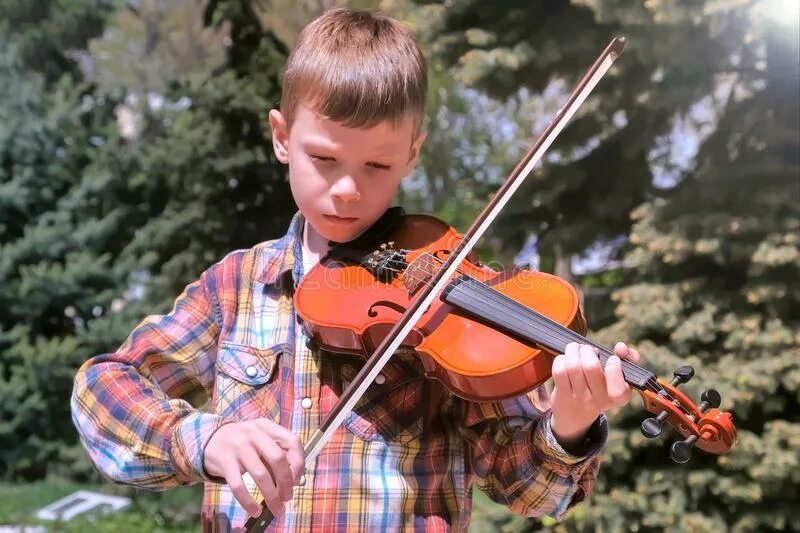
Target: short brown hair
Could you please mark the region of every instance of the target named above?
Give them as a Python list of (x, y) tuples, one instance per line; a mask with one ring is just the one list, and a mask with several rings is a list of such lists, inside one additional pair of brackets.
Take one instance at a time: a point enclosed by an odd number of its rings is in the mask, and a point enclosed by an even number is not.
[(420, 128), (424, 113), (427, 85), (427, 64), (412, 34), (396, 20), (370, 11), (341, 8), (336, 8), (325, 12), (302, 30), (288, 59), (286, 71), (284, 75), (281, 111), (290, 128), (299, 102), (328, 118), (350, 127), (371, 127), (386, 120), (397, 126), (410, 111), (415, 122), (415, 134)]

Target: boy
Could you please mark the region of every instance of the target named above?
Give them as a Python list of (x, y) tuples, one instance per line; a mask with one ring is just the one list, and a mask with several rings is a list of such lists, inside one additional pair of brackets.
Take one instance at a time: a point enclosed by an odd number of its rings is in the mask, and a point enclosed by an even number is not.
[[(288, 61), (280, 109), (269, 112), (275, 156), (289, 167), (291, 189), (299, 210), (283, 238), (231, 253), (205, 272), (179, 296), (169, 315), (147, 317), (115, 353), (96, 356), (79, 369), (72, 400), (73, 418), (89, 454), (102, 473), (115, 481), (158, 490), (205, 481), (201, 518), (204, 531), (234, 531), (260, 512), (261, 495), (275, 516), (269, 531), (467, 531), (473, 482), (490, 496), (522, 514), (560, 516), (591, 491), (607, 429), (603, 411), (627, 403), (631, 393), (622, 377), (619, 358), (612, 358), (603, 370), (591, 347), (572, 345), (553, 364), (554, 389), (548, 411), (543, 390), (501, 402), (473, 403), (439, 391), (423, 376), (416, 356), (398, 351), (313, 464), (304, 465), (302, 444), (323, 420), (363, 361), (318, 350), (294, 315), (291, 294), (304, 274), (327, 252), (329, 241), (348, 242), (363, 234), (388, 209), (400, 182), (413, 168), (425, 136), (421, 129), (427, 82), (425, 61), (412, 36), (396, 21), (367, 12), (339, 9), (327, 12), (304, 29)], [(201, 388), (211, 399), (209, 412), (198, 410), (182, 399)], [(639, 355), (620, 342), (615, 353), (636, 361)]]

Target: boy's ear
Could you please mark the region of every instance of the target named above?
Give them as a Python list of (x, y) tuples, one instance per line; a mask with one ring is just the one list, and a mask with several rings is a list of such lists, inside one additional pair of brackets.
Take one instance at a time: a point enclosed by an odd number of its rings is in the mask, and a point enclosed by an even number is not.
[(288, 129), (286, 121), (282, 114), (276, 109), (271, 109), (269, 113), (269, 121), (272, 133), (272, 139), (273, 149), (277, 159), (282, 163), (286, 164), (289, 162), (288, 149)]
[(413, 167), (416, 163), (420, 153), (423, 144), (427, 136), (427, 131), (421, 130), (416, 139), (412, 143), (408, 163), (408, 167)]

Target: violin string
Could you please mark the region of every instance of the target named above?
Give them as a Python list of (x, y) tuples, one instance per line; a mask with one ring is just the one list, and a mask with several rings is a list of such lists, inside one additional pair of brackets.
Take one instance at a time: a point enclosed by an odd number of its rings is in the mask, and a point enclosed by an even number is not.
[[(608, 349), (589, 340), (577, 333), (517, 302), (512, 302), (518, 305), (518, 311), (532, 313), (537, 322), (530, 324), (549, 336), (557, 338), (561, 335), (567, 334), (568, 341), (583, 343), (589, 342), (599, 349), (606, 358), (614, 354)], [(488, 289), (482, 296), (489, 299), (485, 302), (493, 310), (499, 314), (503, 311), (508, 312), (508, 303), (502, 294), (483, 283), (473, 278), (462, 271), (456, 271), (470, 281), (474, 286)], [(656, 392), (660, 391), (661, 387), (653, 378), (651, 373), (629, 361), (623, 359), (622, 364), (627, 374), (635, 378), (640, 382), (644, 381), (646, 387)], [(423, 261), (426, 267), (438, 266), (422, 255), (419, 259)], [(412, 273), (411, 282), (429, 284), (430, 280), (418, 280)], [(408, 265), (405, 261), (396, 261), (392, 262)], [(429, 256), (436, 261), (442, 261), (433, 256)], [(390, 269), (400, 273), (401, 269)], [(408, 275), (407, 271), (404, 275)]]
[[(588, 342), (596, 347), (607, 357), (614, 353), (602, 346), (561, 325), (521, 304), (519, 304), (524, 311), (535, 313), (534, 317), (538, 320), (544, 319), (544, 332), (556, 337), (560, 334), (566, 334), (572, 342), (584, 344)], [(627, 373), (640, 381), (647, 376), (644, 387), (655, 393), (660, 393), (667, 396), (670, 400), (674, 400), (670, 394), (657, 381), (650, 372), (629, 361), (623, 359), (621, 362), (624, 368), (627, 368)], [(468, 275), (460, 269), (456, 269), (456, 272), (478, 286), (484, 286), (489, 289), (484, 296), (488, 296), (491, 301), (484, 302), (497, 312), (508, 311), (506, 303), (502, 298), (502, 293), (498, 293), (478, 280)], [(389, 267), (384, 264), (385, 269), (405, 276), (409, 275), (407, 269), (408, 263), (404, 260), (390, 259), (385, 262), (396, 264), (404, 268)], [(429, 258), (421, 255), (417, 260), (423, 261), (424, 266), (438, 268), (437, 261), (441, 264), (442, 260), (430, 254)], [(418, 279), (414, 274), (410, 274), (411, 281), (416, 284), (421, 283), (427, 287), (431, 284), (431, 278)], [(531, 325), (538, 328), (542, 326), (537, 322)], [(401, 249), (401, 253), (407, 253), (411, 250)]]
[[(539, 322), (530, 324), (540, 329), (552, 337), (558, 338), (558, 334), (565, 334), (569, 337), (569, 341), (583, 343), (590, 342), (600, 349), (606, 357), (612, 354), (608, 349), (590, 341), (579, 334), (524, 306), (515, 302), (519, 305), (520, 311), (529, 312), (533, 312), (535, 320), (543, 321), (544, 328)], [(460, 274), (472, 282), (475, 287), (485, 287), (490, 290), (485, 292), (482, 296), (490, 298), (485, 302), (496, 312), (508, 311), (508, 307), (507, 302), (503, 299), (503, 295), (492, 289), (481, 282), (459, 271)], [(628, 361), (623, 361), (623, 365), (628, 367), (628, 373), (636, 378), (640, 381), (651, 373), (643, 369)], [(422, 260), (427, 262), (425, 266), (436, 266), (426, 259)], [(423, 280), (411, 279), (415, 283), (421, 281), (428, 284), (428, 280)], [(652, 389), (651, 379), (649, 379), (645, 381)], [(400, 269), (392, 269), (398, 271)]]
[[(614, 353), (590, 341), (579, 334), (563, 326), (517, 302), (506, 302), (502, 294), (487, 287), (489, 291), (482, 291), (483, 302), (493, 310), (500, 312), (504, 311), (509, 312), (509, 303), (519, 311), (529, 314), (532, 320), (531, 325), (539, 331), (560, 341), (565, 345), (570, 342), (576, 342), (584, 344), (588, 342), (600, 349), (600, 355), (606, 358)], [(623, 362), (623, 369), (630, 376), (640, 382), (646, 382), (650, 373), (629, 362)], [(481, 287), (480, 281), (474, 287)]]
[[(648, 377), (644, 382), (644, 389), (664, 396), (683, 412), (689, 414), (688, 410), (668, 392), (656, 379), (650, 372), (629, 361), (622, 360), (623, 369), (627, 367), (627, 373), (641, 381), (643, 377)], [(606, 348), (593, 342), (588, 339), (540, 314), (533, 311), (535, 318), (545, 320), (544, 332), (556, 337), (558, 333), (566, 333), (572, 341), (580, 343), (588, 342), (605, 352), (606, 357), (613, 353)], [(503, 295), (463, 272), (459, 270), (459, 274), (465, 277), (476, 286), (485, 287), (489, 289), (486, 293), (490, 299), (486, 303), (497, 313), (508, 310), (502, 297)], [(532, 310), (522, 305), (518, 304), (525, 312), (531, 312)], [(422, 282), (428, 284), (430, 280), (422, 280), (412, 279), (413, 282)], [(426, 259), (426, 266), (437, 266)], [(538, 322), (534, 327), (539, 327)], [(552, 326), (547, 324), (552, 322)], [(399, 269), (394, 269), (399, 272)]]
[[(615, 355), (611, 350), (589, 339), (516, 301), (508, 301), (505, 295), (463, 272), (459, 271), (460, 275), (467, 279), (468, 283), (482, 291), (480, 296), (484, 297), (483, 303), (500, 315), (503, 311), (510, 312), (509, 303), (515, 307), (517, 311), (531, 315), (535, 321), (531, 325), (548, 335), (557, 338), (561, 335), (568, 337), (566, 342), (562, 337), (562, 343), (566, 344), (570, 341), (582, 344), (588, 343), (598, 348), (605, 357)], [(688, 410), (665, 389), (651, 372), (629, 361), (621, 359), (621, 365), (626, 374), (644, 383), (643, 389), (664, 396), (683, 412), (689, 414)], [(428, 259), (424, 259), (426, 262), (425, 266), (437, 266)], [(431, 256), (435, 260), (442, 261), (437, 258)]]

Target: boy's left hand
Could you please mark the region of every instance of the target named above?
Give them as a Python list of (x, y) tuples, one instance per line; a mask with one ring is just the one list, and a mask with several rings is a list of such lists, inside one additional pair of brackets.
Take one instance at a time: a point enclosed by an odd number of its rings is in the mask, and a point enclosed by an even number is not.
[(557, 355), (552, 366), (552, 375), (554, 382), (554, 387), (551, 397), (551, 429), (559, 442), (564, 448), (572, 447), (584, 438), (588, 430), (600, 414), (611, 408), (620, 407), (628, 403), (631, 397), (631, 388), (625, 381), (622, 373), (620, 356), (636, 364), (640, 358), (638, 351), (627, 347), (624, 343), (618, 342), (614, 349), (616, 355), (608, 358), (605, 369), (601, 365), (593, 346), (568, 343), (564, 354)]

